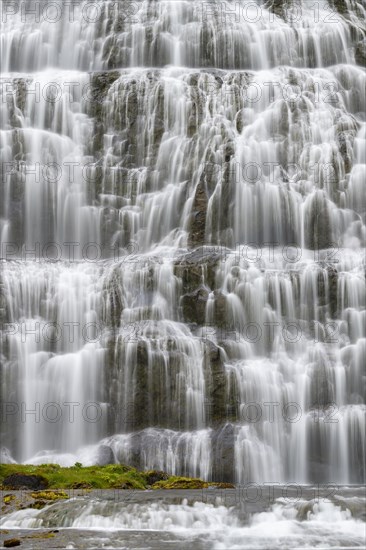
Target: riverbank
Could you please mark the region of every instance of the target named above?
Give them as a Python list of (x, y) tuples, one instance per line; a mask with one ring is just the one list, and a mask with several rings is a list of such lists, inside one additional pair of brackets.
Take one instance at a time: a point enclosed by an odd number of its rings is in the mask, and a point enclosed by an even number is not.
[(165, 472), (156, 470), (139, 471), (129, 466), (121, 464), (116, 464), (101, 466), (92, 466), (84, 467), (79, 462), (71, 467), (62, 467), (56, 464), (46, 464), (37, 466), (18, 464), (0, 464), (0, 488), (6, 490), (29, 489), (35, 491), (73, 489), (127, 489), (131, 490), (162, 489), (202, 489), (210, 487), (227, 488), (234, 488), (233, 483), (207, 482), (200, 479), (178, 476), (172, 476)]
[[(56, 464), (32, 465), (0, 464), (0, 485), (1, 515), (4, 521), (5, 516), (17, 517), (19, 513), (26, 517), (28, 509), (30, 520), (35, 510), (41, 510), (63, 501), (93, 502), (97, 500), (119, 502), (123, 505), (131, 501), (132, 497), (136, 498), (136, 492), (141, 494), (143, 502), (150, 500), (153, 494), (160, 500), (166, 491), (172, 494), (180, 490), (179, 501), (189, 492), (194, 493), (196, 499), (202, 490), (209, 489), (224, 490), (235, 486), (231, 484), (208, 482), (195, 478), (172, 476), (162, 471), (153, 470), (142, 472), (126, 465), (120, 464), (84, 467), (79, 462), (72, 467), (62, 467)], [(28, 549), (59, 548), (89, 548), (94, 546), (94, 536), (100, 545), (102, 533), (91, 534), (82, 530), (58, 529), (15, 530), (0, 529), (0, 540), (3, 547), (16, 547), (24, 544)], [(160, 547), (162, 542), (160, 535), (156, 547)]]

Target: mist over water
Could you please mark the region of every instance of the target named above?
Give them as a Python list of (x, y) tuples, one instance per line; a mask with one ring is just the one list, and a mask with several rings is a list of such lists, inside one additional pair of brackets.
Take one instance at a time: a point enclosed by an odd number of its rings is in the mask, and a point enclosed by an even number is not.
[[(119, 462), (140, 468), (239, 484), (268, 482), (313, 484), (362, 485), (365, 481), (366, 288), (365, 283), (366, 140), (365, 3), (360, 0), (285, 1), (271, 0), (212, 2), (165, 0), (128, 2), (105, 0), (69, 4), (42, 2), (6, 2), (2, 6), (1, 54), (2, 58), (0, 155), (2, 203), (0, 209), (2, 358), (1, 377), (1, 462), (75, 464), (89, 465)], [(199, 548), (239, 548), (243, 540), (259, 548), (291, 546), (319, 546), (325, 539), (334, 546), (361, 546), (365, 530), (352, 499), (343, 505), (339, 500), (290, 504), (280, 501), (244, 520), (238, 510), (216, 503), (131, 503), (121, 509), (103, 501), (73, 502), (66, 515), (61, 502), (43, 510), (19, 511), (1, 520), (1, 527), (22, 529), (59, 526), (76, 529), (173, 531), (182, 544), (191, 535)]]

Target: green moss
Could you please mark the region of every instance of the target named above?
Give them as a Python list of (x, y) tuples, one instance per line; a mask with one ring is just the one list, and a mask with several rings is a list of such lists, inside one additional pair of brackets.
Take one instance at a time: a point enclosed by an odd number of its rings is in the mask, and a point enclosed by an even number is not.
[(41, 500), (35, 500), (35, 502), (28, 505), (27, 507), (35, 509), (41, 509), (50, 504), (45, 501)]
[[(4, 479), (13, 474), (32, 475), (42, 475), (47, 481), (49, 490), (33, 491), (30, 495), (36, 500), (31, 506), (37, 508), (41, 508), (51, 501), (68, 498), (68, 495), (60, 490), (65, 489), (146, 489), (150, 486), (154, 489), (203, 489), (212, 486), (220, 488), (233, 488), (232, 484), (223, 483), (207, 482), (197, 478), (170, 476), (164, 472), (154, 471), (139, 472), (134, 468), (125, 465), (117, 464), (102, 466), (96, 466), (84, 467), (78, 463), (71, 467), (65, 468), (55, 464), (47, 464), (36, 466), (31, 465), (5, 464), (0, 464), (0, 484), (5, 486)], [(58, 489), (58, 491), (53, 491), (49, 489)]]
[(172, 476), (165, 480), (159, 481), (155, 483), (152, 487), (154, 489), (199, 489), (208, 487), (208, 483), (203, 481), (199, 479), (182, 477)]
[(65, 492), (61, 491), (39, 491), (37, 492), (32, 492), (31, 495), (33, 498), (37, 499), (52, 500), (65, 499), (69, 498), (67, 494)]
[(11, 495), (5, 495), (3, 498), (4, 505), (5, 504), (10, 504), (14, 499), (15, 501), (15, 495), (9, 494)]
[(91, 483), (81, 481), (83, 482), (75, 482), (71, 484), (71, 488), (74, 489), (84, 489), (89, 491), (93, 489), (93, 487)]
[(83, 467), (78, 464), (72, 467), (66, 468), (61, 467), (55, 464), (47, 464), (36, 466), (30, 465), (8, 464), (2, 464), (0, 467), (0, 484), (3, 484), (4, 479), (12, 474), (35, 475), (41, 475), (47, 480), (49, 489), (73, 489), (78, 488), (101, 489), (119, 488), (140, 489), (145, 489), (147, 484), (145, 475), (133, 468), (122, 465), (115, 465)]
[[(27, 538), (31, 538), (31, 539), (35, 538), (42, 539), (47, 539), (55, 537), (55, 533), (53, 532), (45, 532), (41, 533), (35, 533), (27, 536)], [(56, 532), (58, 532), (57, 530)]]
[(235, 485), (228, 483), (224, 483), (206, 482), (198, 478), (191, 478), (175, 476), (171, 476), (166, 480), (162, 480), (155, 483), (152, 487), (152, 489), (205, 489), (209, 487), (226, 488), (233, 488)]

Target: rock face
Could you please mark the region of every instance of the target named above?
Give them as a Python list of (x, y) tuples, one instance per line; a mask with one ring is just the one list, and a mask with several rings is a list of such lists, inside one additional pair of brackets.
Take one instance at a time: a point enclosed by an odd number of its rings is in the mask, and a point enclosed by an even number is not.
[(47, 479), (40, 475), (15, 474), (11, 474), (3, 480), (3, 486), (9, 489), (19, 489), (40, 490), (48, 488), (48, 483)]
[(210, 425), (216, 427), (222, 423), (226, 416), (227, 410), (228, 382), (224, 364), (224, 354), (223, 350), (214, 345), (212, 342), (207, 342), (205, 347), (204, 364), (206, 379), (206, 387), (208, 410), (207, 420)]
[(288, 11), (291, 7), (292, 3), (293, 0), (267, 0), (265, 4), (266, 9), (267, 9), (275, 14), (275, 15), (284, 19), (286, 19), (287, 15), (288, 15)]
[(319, 250), (331, 248), (334, 243), (330, 218), (331, 214), (329, 204), (324, 194), (320, 192), (317, 192), (312, 201), (309, 211), (308, 223), (306, 225), (307, 247), (313, 250)]
[(203, 325), (205, 321), (206, 309), (207, 302), (209, 293), (208, 289), (202, 286), (190, 293), (183, 296), (181, 301), (182, 307), (183, 316), (185, 321), (191, 323), (197, 323)]
[(356, 45), (355, 53), (355, 57), (356, 61), (360, 66), (365, 67), (366, 63), (366, 39), (365, 39), (361, 41)]
[(182, 280), (182, 289), (183, 293), (190, 293), (197, 289), (200, 285), (204, 283), (211, 289), (215, 289), (215, 280), (216, 270), (222, 257), (221, 253), (225, 253), (224, 249), (217, 251), (215, 247), (205, 246), (195, 249), (195, 250), (183, 255), (175, 261), (174, 268), (174, 274)]
[(206, 215), (208, 198), (204, 183), (204, 178), (201, 178), (201, 180), (197, 186), (195, 193), (191, 216), (191, 221), (189, 239), (189, 247), (194, 248), (201, 246), (205, 243)]
[(213, 446), (214, 450), (214, 457), (213, 464), (214, 462), (213, 480), (221, 480), (224, 482), (229, 482), (235, 478), (234, 463), (235, 465), (234, 452), (234, 443), (235, 439), (233, 425), (227, 424), (215, 433)]

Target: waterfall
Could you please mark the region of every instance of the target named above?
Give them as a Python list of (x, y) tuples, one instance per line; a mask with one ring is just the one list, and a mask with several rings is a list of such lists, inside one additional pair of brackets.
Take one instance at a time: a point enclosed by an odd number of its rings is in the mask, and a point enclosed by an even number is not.
[(238, 483), (275, 481), (361, 483), (366, 479), (365, 429), (366, 301), (365, 277), (366, 147), (365, 3), (361, 0), (282, 1), (274, 0), (209, 1), (181, 0), (11, 2), (4, 0), (2, 8), (1, 54), (2, 58), (0, 155), (2, 204), (0, 208), (1, 260), (1, 436), (4, 459), (27, 463), (91, 464), (114, 460), (141, 468)]

